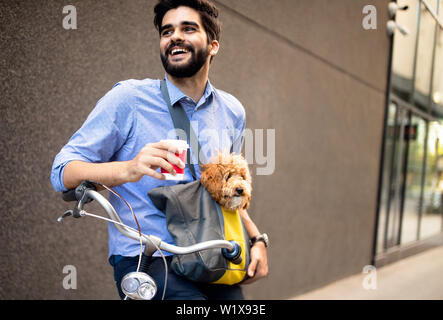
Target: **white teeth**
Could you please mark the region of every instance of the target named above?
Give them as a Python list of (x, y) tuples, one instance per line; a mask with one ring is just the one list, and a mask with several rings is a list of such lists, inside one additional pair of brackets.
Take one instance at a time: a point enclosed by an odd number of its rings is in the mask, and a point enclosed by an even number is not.
[(173, 55), (177, 53), (187, 53), (188, 51), (187, 49), (181, 48), (177, 48), (179, 49), (174, 49), (171, 51), (171, 55), (172, 53)]

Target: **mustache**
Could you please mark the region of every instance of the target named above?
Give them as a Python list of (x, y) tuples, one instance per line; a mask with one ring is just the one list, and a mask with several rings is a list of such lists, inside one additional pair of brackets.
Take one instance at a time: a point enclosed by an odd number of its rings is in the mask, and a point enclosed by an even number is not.
[(183, 47), (190, 51), (190, 52), (194, 52), (194, 47), (188, 44), (186, 44), (182, 42), (171, 42), (171, 43), (167, 48), (165, 53), (167, 54), (165, 55), (169, 55), (170, 51), (171, 53), (172, 48), (178, 46)]

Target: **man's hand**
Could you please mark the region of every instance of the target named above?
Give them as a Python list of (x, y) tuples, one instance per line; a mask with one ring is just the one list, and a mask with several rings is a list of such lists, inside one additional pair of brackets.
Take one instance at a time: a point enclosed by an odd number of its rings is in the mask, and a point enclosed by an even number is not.
[(128, 182), (138, 182), (145, 174), (160, 180), (164, 180), (165, 179), (164, 175), (156, 171), (159, 168), (163, 168), (173, 175), (177, 174), (176, 173), (171, 163), (180, 168), (184, 168), (185, 164), (174, 154), (179, 152), (178, 147), (166, 141), (162, 142), (152, 143), (147, 144), (137, 155), (132, 161), (128, 161), (127, 174), (128, 174), (127, 178)]
[[(248, 275), (251, 278), (241, 283), (244, 284), (249, 284), (254, 282), (268, 275), (267, 251), (266, 247), (264, 243), (258, 240), (251, 248), (250, 252), (250, 256), (251, 260), (248, 269)], [(259, 230), (255, 224), (250, 218), (247, 210), (241, 209), (240, 208), (239, 212), (249, 236), (251, 238), (260, 234)]]
[(243, 282), (242, 284), (250, 284), (258, 280), (267, 276), (268, 275), (267, 252), (267, 250), (263, 242), (260, 241), (255, 243), (251, 248), (250, 256), (251, 260), (250, 264), (248, 268), (248, 274), (250, 278)]

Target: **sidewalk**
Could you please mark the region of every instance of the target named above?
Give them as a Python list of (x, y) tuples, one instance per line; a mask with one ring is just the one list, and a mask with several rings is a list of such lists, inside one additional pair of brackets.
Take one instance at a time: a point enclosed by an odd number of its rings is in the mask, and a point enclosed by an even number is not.
[(375, 283), (368, 282), (368, 273), (363, 273), (349, 277), (313, 291), (294, 297), (293, 300), (333, 300), (337, 299), (344, 300), (420, 300), (424, 299), (429, 300), (438, 300), (443, 299), (443, 246), (441, 246), (410, 257), (394, 263), (376, 269), (376, 290), (367, 290), (363, 288), (363, 283), (375, 285)]

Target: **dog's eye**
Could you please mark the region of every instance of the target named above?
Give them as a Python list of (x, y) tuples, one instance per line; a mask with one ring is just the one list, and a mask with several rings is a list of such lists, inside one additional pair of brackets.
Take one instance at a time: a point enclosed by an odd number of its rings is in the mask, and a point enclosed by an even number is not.
[(226, 176), (226, 181), (228, 181), (232, 176), (231, 172), (230, 174), (228, 174), (227, 178)]

